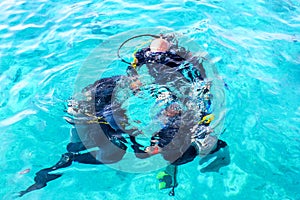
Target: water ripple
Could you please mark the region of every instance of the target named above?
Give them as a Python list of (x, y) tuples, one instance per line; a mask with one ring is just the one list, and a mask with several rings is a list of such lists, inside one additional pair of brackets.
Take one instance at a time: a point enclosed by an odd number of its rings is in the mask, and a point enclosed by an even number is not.
[(30, 115), (33, 115), (37, 113), (35, 110), (25, 110), (23, 111), (22, 111), (18, 113), (11, 117), (7, 118), (4, 120), (0, 121), (0, 127), (3, 127), (13, 125), (13, 124), (18, 122), (27, 117)]
[[(293, 0), (229, 1), (217, 0), (191, 0), (177, 1), (173, 0), (125, 1), (118, 0), (98, 1), (92, 0), (76, 1), (40, 0), (36, 1), (14, 0), (0, 1), (0, 112), (1, 116), (0, 127), (2, 131), (5, 127), (2, 152), (9, 152), (1, 156), (1, 167), (6, 177), (0, 187), (6, 189), (6, 193), (12, 192), (21, 185), (26, 185), (27, 178), (15, 178), (14, 174), (26, 166), (34, 166), (37, 161), (41, 161), (46, 165), (48, 160), (42, 160), (50, 152), (54, 155), (61, 153), (53, 151), (59, 142), (59, 151), (64, 148), (68, 133), (65, 123), (61, 118), (63, 103), (71, 94), (78, 70), (93, 49), (112, 35), (137, 28), (168, 27), (189, 37), (200, 44), (216, 66), (227, 87), (227, 114), (228, 124), (227, 131), (222, 135), (231, 147), (232, 164), (220, 174), (203, 175), (198, 170), (195, 177), (191, 172), (195, 163), (181, 168), (185, 173), (179, 180), (185, 180), (186, 184), (180, 183), (180, 187), (186, 188), (188, 192), (178, 190), (178, 196), (184, 198), (194, 198), (192, 190), (201, 191), (202, 196), (207, 199), (228, 198), (245, 199), (249, 191), (254, 198), (267, 199), (299, 199), (298, 187), (300, 171), (294, 166), (299, 160), (299, 109), (300, 19), (299, 1)], [(141, 196), (136, 192), (144, 192), (143, 196), (165, 198), (162, 194), (140, 186), (142, 178), (132, 179), (139, 182), (131, 182), (130, 188), (133, 194), (128, 194), (128, 184), (118, 186), (119, 193), (101, 192), (96, 194), (122, 199), (128, 197), (136, 198)], [(80, 191), (76, 189), (80, 182), (76, 179), (72, 179), (72, 183), (41, 191), (36, 198), (53, 197), (59, 194), (62, 199), (66, 193), (77, 194), (86, 200), (91, 191), (87, 188)], [(24, 157), (18, 158), (26, 152), (38, 157)], [(104, 183), (101, 187), (104, 191), (112, 186)], [(150, 188), (155, 188), (154, 182), (149, 179)], [(118, 72), (121, 68), (113, 68), (111, 72)], [(63, 187), (63, 193), (55, 192)], [(110, 175), (100, 177), (108, 179)], [(116, 52), (108, 52), (114, 56)], [(132, 180), (125, 176), (126, 181)], [(41, 146), (41, 141), (47, 141)], [(88, 176), (84, 174), (81, 180)], [(2, 190), (0, 196), (5, 196)], [(17, 138), (22, 137), (22, 142)]]

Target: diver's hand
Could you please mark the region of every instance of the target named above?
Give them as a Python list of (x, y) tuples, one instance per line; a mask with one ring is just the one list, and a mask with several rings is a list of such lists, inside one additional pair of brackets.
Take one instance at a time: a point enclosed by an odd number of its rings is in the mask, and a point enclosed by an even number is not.
[(156, 146), (149, 146), (145, 148), (145, 152), (146, 152), (151, 155), (153, 155), (157, 154), (161, 152), (161, 148), (159, 146), (155, 145)]
[(130, 84), (130, 88), (134, 93), (138, 93), (140, 90), (140, 88), (142, 85), (141, 81), (138, 79), (136, 80), (135, 80)]

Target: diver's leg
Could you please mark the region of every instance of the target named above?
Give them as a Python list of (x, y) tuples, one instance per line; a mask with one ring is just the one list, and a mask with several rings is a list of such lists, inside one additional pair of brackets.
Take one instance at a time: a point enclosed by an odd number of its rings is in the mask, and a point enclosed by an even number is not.
[(180, 165), (185, 164), (189, 162), (193, 161), (198, 154), (198, 153), (194, 146), (191, 145), (183, 154), (183, 155), (172, 163), (172, 165)]
[(73, 143), (72, 142), (68, 144), (66, 148), (68, 152), (72, 152), (75, 153), (86, 149), (86, 147), (82, 144), (84, 143), (80, 142)]
[(170, 176), (171, 174), (172, 180), (172, 186), (171, 184), (172, 188), (171, 191), (169, 193), (170, 196), (175, 196), (175, 187), (179, 186), (178, 185), (177, 179), (178, 167), (177, 165), (169, 165), (166, 167), (166, 171)]
[(68, 152), (71, 152), (76, 153), (80, 151), (85, 150), (86, 148), (83, 144), (80, 138), (79, 137), (79, 136), (75, 127), (74, 127), (70, 129), (70, 142), (67, 146), (66, 148)]
[(74, 161), (79, 163), (88, 164), (103, 164), (103, 163), (99, 161), (90, 153), (85, 153), (83, 154), (79, 154), (75, 156)]
[(53, 166), (52, 167), (43, 169), (37, 172), (35, 177), (34, 179), (35, 183), (29, 187), (24, 191), (19, 192), (19, 195), (20, 197), (24, 195), (29, 192), (39, 189), (40, 189), (46, 186), (48, 182), (49, 182), (62, 176), (62, 174), (61, 173), (57, 174), (49, 174), (49, 172), (51, 172), (61, 168), (65, 168), (71, 165), (74, 158), (74, 154), (72, 153), (66, 153), (62, 155), (60, 160)]
[(166, 173), (172, 176), (172, 184), (173, 188), (174, 186), (176, 187), (178, 185), (177, 180), (177, 176), (178, 166), (176, 165), (168, 165), (165, 170)]
[(65, 168), (71, 165), (73, 161), (86, 164), (101, 164), (103, 163), (99, 161), (90, 153), (92, 152), (84, 153), (84, 154), (68, 152), (62, 155), (60, 160), (53, 166), (52, 167), (43, 169), (37, 172), (35, 177), (34, 180), (36, 182), (25, 190), (18, 193), (20, 197), (24, 195), (29, 192), (40, 189), (46, 186), (48, 182), (49, 182), (58, 178), (63, 175), (61, 173), (57, 174), (55, 174), (49, 173), (61, 168)]
[(167, 166), (165, 170), (161, 172), (157, 175), (157, 179), (160, 181), (159, 186), (160, 189), (171, 188), (172, 188), (170, 192), (169, 193), (170, 196), (174, 196), (175, 194), (174, 190), (178, 185), (177, 179), (177, 175), (178, 165), (180, 165), (185, 164), (194, 160), (194, 159), (197, 155), (197, 151), (194, 146), (191, 145), (182, 156), (175, 161), (170, 165)]

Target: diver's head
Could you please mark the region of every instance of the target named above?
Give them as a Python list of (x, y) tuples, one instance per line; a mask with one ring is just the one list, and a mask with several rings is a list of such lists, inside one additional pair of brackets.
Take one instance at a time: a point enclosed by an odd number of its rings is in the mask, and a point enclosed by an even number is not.
[(161, 38), (156, 38), (158, 39), (155, 39), (151, 42), (150, 47), (151, 52), (164, 52), (168, 51), (170, 47), (170, 43), (166, 40)]

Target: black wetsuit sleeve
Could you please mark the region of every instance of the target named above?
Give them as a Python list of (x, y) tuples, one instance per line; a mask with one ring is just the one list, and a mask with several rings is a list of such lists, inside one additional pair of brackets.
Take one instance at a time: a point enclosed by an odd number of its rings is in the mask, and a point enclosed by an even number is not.
[(134, 67), (130, 65), (129, 67), (128, 65), (126, 72), (129, 77), (133, 77), (138, 76), (138, 74), (135, 68)]
[(193, 82), (197, 81), (198, 80), (202, 80), (207, 77), (202, 63), (202, 59), (196, 56), (193, 56), (191, 52), (182, 47), (180, 47), (176, 52), (177, 56), (179, 56), (186, 62), (182, 62), (182, 64), (179, 68), (179, 71), (188, 81)]
[(192, 64), (193, 68), (194, 71), (198, 71), (197, 73), (200, 75), (201, 79), (207, 78), (206, 77), (206, 73), (204, 67), (203, 68), (202, 58), (200, 58), (196, 56), (191, 56), (188, 60), (188, 62)]
[(146, 152), (140, 149), (138, 145), (135, 144), (131, 146), (134, 151), (135, 154), (137, 158), (144, 159), (150, 157), (150, 155)]
[(143, 65), (144, 63), (145, 65), (146, 59), (145, 55), (146, 51), (149, 51), (149, 48), (145, 48), (138, 50), (134, 55), (134, 56), (137, 60), (136, 67), (135, 67), (132, 65), (128, 66), (126, 71), (128, 76), (131, 77), (137, 76), (138, 74), (136, 68), (137, 67), (139, 67)]
[(199, 80), (202, 81), (204, 79), (200, 71), (201, 70), (199, 70), (189, 63), (188, 63), (184, 64), (185, 65), (179, 67), (178, 71), (183, 75), (186, 80), (193, 83), (199, 81)]
[(137, 66), (140, 66), (146, 63), (146, 52), (151, 50), (149, 49), (151, 48), (143, 48), (139, 50), (134, 54), (136, 55), (134, 55), (138, 62), (137, 61)]

